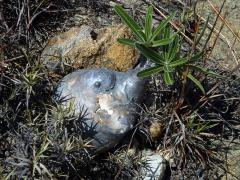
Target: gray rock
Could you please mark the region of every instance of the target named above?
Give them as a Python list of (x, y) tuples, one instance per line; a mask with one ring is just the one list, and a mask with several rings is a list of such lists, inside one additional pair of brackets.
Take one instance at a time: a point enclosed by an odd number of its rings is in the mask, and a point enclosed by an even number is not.
[(119, 72), (103, 68), (98, 68), (94, 69), (85, 69), (76, 71), (63, 78), (57, 89), (57, 97), (61, 98), (65, 97), (69, 99), (62, 104), (67, 107), (70, 103), (74, 104), (78, 113), (83, 105), (87, 109), (88, 115), (84, 118), (85, 126), (81, 127), (88, 137), (93, 139), (92, 144), (94, 147), (95, 151), (104, 151), (116, 145), (127, 132), (133, 128), (137, 107), (136, 103), (140, 102), (146, 79), (142, 80), (137, 77), (138, 68), (124, 72)]
[(141, 175), (141, 179), (146, 180), (162, 180), (164, 177), (167, 165), (167, 163), (165, 159), (159, 154), (150, 150), (144, 150), (141, 152), (142, 156), (142, 160), (144, 165), (142, 166), (140, 174)]

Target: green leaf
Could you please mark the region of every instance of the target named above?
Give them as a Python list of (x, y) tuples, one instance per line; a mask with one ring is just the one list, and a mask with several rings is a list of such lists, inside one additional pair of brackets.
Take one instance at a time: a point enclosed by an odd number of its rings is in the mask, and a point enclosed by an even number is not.
[(215, 76), (216, 77), (223, 78), (223, 76), (219, 75), (219, 74), (212, 71), (206, 68), (199, 66), (190, 64), (190, 66), (189, 64), (190, 68), (195, 70), (200, 71), (206, 74)]
[(134, 19), (126, 13), (126, 12), (120, 5), (116, 5), (114, 8), (115, 11), (128, 26), (132, 31), (134, 35), (135, 35), (140, 39), (144, 41), (145, 41), (145, 39), (142, 32), (140, 27)]
[(200, 133), (208, 130), (211, 129), (216, 126), (219, 125), (218, 123), (214, 124), (206, 123), (204, 124), (200, 127), (197, 129), (196, 128), (196, 133)]
[(147, 77), (151, 75), (153, 75), (157, 73), (158, 73), (163, 70), (163, 66), (154, 66), (156, 67), (152, 67), (142, 71), (137, 74), (138, 76), (144, 78), (142, 77)]
[(196, 62), (197, 61), (203, 56), (204, 52), (202, 51), (196, 54), (190, 58), (190, 62)]
[(138, 32), (140, 33), (143, 38), (144, 39), (140, 41), (145, 42), (146, 42), (147, 39), (145, 33), (144, 34), (143, 30), (139, 30)]
[(174, 38), (174, 40), (172, 44), (171, 48), (168, 55), (168, 58), (170, 62), (176, 57), (176, 55), (179, 51), (179, 46), (180, 48), (179, 41), (179, 35), (176, 35)]
[(147, 11), (146, 17), (145, 20), (145, 32), (146, 38), (148, 41), (151, 37), (152, 33), (152, 20), (153, 8), (150, 6)]
[(163, 67), (164, 69), (164, 71), (168, 72), (172, 72), (170, 73), (174, 72), (175, 69), (173, 67), (169, 66), (170, 65), (165, 63)]
[(164, 37), (165, 38), (169, 38), (171, 33), (171, 30), (170, 25), (167, 25), (164, 30), (163, 38)]
[(156, 47), (170, 44), (173, 40), (173, 38), (166, 38), (164, 39), (163, 39), (155, 41), (152, 42), (152, 47)]
[(151, 37), (150, 41), (152, 41), (158, 36), (162, 29), (164, 29), (169, 22), (175, 15), (175, 13), (174, 13), (168, 17), (166, 18), (168, 19), (164, 20), (161, 22), (153, 33), (152, 37)]
[(187, 58), (182, 58), (177, 60), (176, 60), (170, 63), (169, 66), (174, 68), (174, 67), (183, 65), (187, 63), (188, 63), (188, 62)]
[(148, 58), (155, 63), (161, 65), (163, 65), (164, 61), (165, 60), (161, 57), (162, 56), (150, 48), (143, 46), (145, 45), (135, 44), (136, 48), (146, 57)]
[(205, 93), (205, 91), (201, 83), (199, 83), (201, 82), (197, 80), (192, 74), (188, 73), (187, 76), (191, 81), (195, 83), (195, 84), (203, 93), (204, 95)]
[(117, 41), (122, 44), (133, 46), (135, 46), (135, 43), (136, 41), (130, 39), (122, 38), (118, 38)]
[[(164, 28), (163, 33), (163, 38), (162, 36), (163, 39), (168, 38), (170, 38), (171, 30), (169, 25), (168, 25)], [(168, 59), (169, 53), (168, 53), (170, 49), (170, 45), (164, 45), (162, 48), (162, 49), (164, 52), (164, 57), (167, 61)]]
[(164, 80), (167, 85), (172, 85), (174, 83), (173, 78), (173, 77), (172, 73), (165, 71), (164, 72)]

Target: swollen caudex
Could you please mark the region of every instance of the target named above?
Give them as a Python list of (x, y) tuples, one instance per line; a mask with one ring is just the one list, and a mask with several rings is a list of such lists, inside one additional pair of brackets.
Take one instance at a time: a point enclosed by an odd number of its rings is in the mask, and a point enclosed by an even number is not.
[[(92, 138), (92, 144), (96, 150), (106, 150), (116, 145), (127, 132), (132, 129), (135, 122), (137, 107), (137, 105), (142, 96), (145, 79), (141, 79), (137, 77), (137, 73), (141, 68), (136, 69), (127, 71), (128, 72), (118, 72), (103, 68), (90, 69), (78, 70), (64, 77), (61, 81), (57, 89), (58, 98), (62, 98), (66, 97), (74, 101), (70, 101), (75, 105), (75, 111), (78, 112), (81, 106), (84, 106), (88, 112), (85, 118), (85, 122), (87, 126), (83, 127), (83, 131), (87, 129), (92, 129), (89, 127), (94, 127), (94, 133), (85, 131), (90, 138)], [(68, 106), (70, 100), (63, 103), (63, 105)]]

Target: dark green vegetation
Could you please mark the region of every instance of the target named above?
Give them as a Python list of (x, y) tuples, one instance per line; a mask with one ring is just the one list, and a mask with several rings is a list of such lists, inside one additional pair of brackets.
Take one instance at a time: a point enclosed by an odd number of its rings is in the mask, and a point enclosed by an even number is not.
[[(203, 36), (207, 26), (208, 20), (206, 21), (203, 29), (199, 36), (195, 33), (194, 42), (191, 50), (183, 57), (181, 55), (181, 45), (180, 38), (178, 34), (171, 31), (171, 27), (169, 26), (169, 22), (174, 16), (174, 14), (170, 16), (164, 20), (153, 30), (153, 26), (152, 22), (153, 18), (153, 8), (150, 6), (147, 11), (145, 19), (145, 25), (143, 31), (134, 19), (128, 15), (125, 11), (120, 5), (115, 6), (115, 10), (121, 18), (128, 26), (132, 31), (132, 33), (136, 36), (137, 40), (126, 39), (122, 38), (118, 39), (119, 42), (124, 44), (133, 46), (137, 48), (143, 55), (155, 64), (155, 66), (150, 68), (143, 71), (138, 74), (141, 77), (145, 77), (150, 76), (157, 73), (162, 73), (164, 81), (167, 85), (172, 85), (174, 82), (174, 75), (179, 79), (183, 80), (184, 75), (195, 83), (200, 90), (205, 93), (204, 89), (198, 79), (192, 75), (193, 68), (195, 71), (199, 71), (217, 76), (217, 74), (208, 70), (208, 69), (195, 65), (194, 63), (201, 59), (204, 53), (204, 49), (200, 52), (196, 53), (195, 50), (202, 37)], [(158, 50), (157, 47), (161, 47)]]
[[(169, 165), (169, 178), (218, 178), (225, 173), (225, 152), (231, 147), (231, 143), (235, 138), (239, 138), (239, 129), (240, 110), (239, 105), (240, 83), (238, 77), (229, 72), (223, 72), (219, 69), (215, 60), (210, 58), (210, 53), (205, 41), (200, 41), (201, 33), (205, 29), (205, 25), (190, 8), (185, 9), (179, 5), (165, 4), (165, 8), (170, 12), (177, 11), (176, 16), (160, 22), (165, 33), (160, 33), (164, 36), (159, 39), (153, 36), (156, 31), (150, 31), (151, 14), (153, 10), (149, 8), (144, 29), (146, 29), (146, 39), (141, 38), (142, 33), (138, 31), (134, 33), (139, 43), (137, 47), (144, 55), (149, 56), (149, 48), (161, 45), (160, 52), (166, 52), (166, 56), (172, 57), (177, 56), (181, 63), (162, 74), (157, 74), (152, 79), (145, 95), (143, 107), (135, 127), (121, 144), (108, 153), (94, 156), (89, 153), (88, 139), (82, 134), (80, 128), (85, 112), (84, 107), (80, 116), (76, 117), (70, 108), (64, 109), (52, 100), (54, 89), (60, 78), (75, 69), (68, 65), (64, 65), (64, 72), (54, 73), (48, 71), (41, 62), (39, 57), (44, 47), (44, 42), (57, 33), (74, 25), (67, 20), (79, 11), (76, 7), (85, 7), (100, 16), (108, 15), (116, 16), (107, 1), (98, 1), (94, 0), (73, 2), (61, 0), (44, 1), (4, 0), (0, 5), (0, 158), (0, 179), (39, 178), (48, 179), (52, 178), (59, 179), (97, 179), (130, 179), (137, 174), (141, 162), (139, 157), (127, 153), (134, 143), (137, 149), (149, 148), (154, 149), (159, 149), (170, 158)], [(208, 72), (204, 67), (224, 76), (224, 79), (212, 78), (200, 73), (199, 70)], [(171, 21), (181, 23), (181, 31), (185, 34), (176, 33), (181, 32), (164, 22)], [(151, 126), (153, 122), (159, 124), (157, 136), (152, 137)], [(132, 41), (122, 39), (118, 41), (133, 45)], [(190, 60), (197, 60), (193, 66), (188, 65)], [(194, 75), (194, 79), (188, 80), (189, 72)], [(144, 15), (138, 12), (134, 17)], [(161, 70), (162, 66), (158, 66), (157, 73)], [(172, 85), (168, 87), (164, 81)], [(187, 36), (193, 43), (186, 40)], [(209, 36), (213, 34), (210, 28)], [(154, 57), (148, 57), (154, 62)], [(153, 74), (148, 71), (145, 75)], [(205, 94), (198, 90), (205, 90)], [(154, 18), (159, 19), (158, 14)], [(170, 47), (177, 49), (172, 51)], [(174, 70), (180, 68), (180, 72)], [(160, 57), (155, 60), (162, 60)], [(145, 8), (141, 9), (145, 12)]]

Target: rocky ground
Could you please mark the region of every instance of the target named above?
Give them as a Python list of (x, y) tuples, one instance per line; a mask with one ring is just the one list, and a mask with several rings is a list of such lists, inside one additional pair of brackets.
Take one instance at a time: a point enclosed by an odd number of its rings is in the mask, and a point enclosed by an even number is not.
[[(214, 35), (211, 40), (211, 42), (213, 45), (216, 37), (216, 36), (220, 36), (219, 37), (214, 48), (212, 53), (212, 57), (219, 63), (222, 69), (226, 70), (233, 69), (238, 63), (239, 65), (240, 48), (239, 35), (240, 24), (239, 22), (240, 16), (239, 14), (240, 2), (238, 1), (227, 0), (222, 10), (222, 18), (219, 18), (217, 22), (216, 27), (219, 33), (220, 28), (221, 30), (219, 35)], [(221, 6), (224, 1), (213, 0), (210, 5), (208, 2), (202, 2), (198, 3), (198, 5), (197, 9), (200, 15), (201, 14), (206, 20), (209, 14), (210, 16), (210, 23), (213, 25), (216, 17), (216, 10), (219, 11)], [(233, 52), (229, 51), (231, 47)], [(204, 6), (204, 8), (201, 7)], [(224, 23), (225, 20), (225, 25)]]
[[(222, 70), (230, 71), (236, 67), (240, 62), (240, 31), (239, 32), (240, 26), (240, 17), (239, 13), (240, 7), (240, 1), (231, 0), (227, 0), (223, 8), (222, 13), (222, 20), (220, 17), (217, 23), (216, 27), (219, 33), (220, 28), (221, 29), (218, 40), (217, 40), (212, 52), (212, 59), (217, 62)], [(240, 168), (238, 159), (240, 155), (238, 149), (240, 149), (239, 143), (239, 139), (234, 140), (237, 144), (233, 146), (233, 148), (230, 152), (226, 154), (228, 164), (229, 164), (228, 168), (231, 173), (224, 177), (223, 179), (238, 179), (235, 177), (240, 177)], [(208, 2), (202, 2), (198, 3), (198, 12), (206, 19), (210, 14), (210, 21), (212, 25), (215, 21), (216, 15), (216, 10), (219, 11), (221, 6), (224, 1), (213, 0), (210, 5)], [(211, 39), (210, 43), (214, 44), (215, 39), (217, 35), (214, 35)], [(233, 72), (239, 76), (239, 71)], [(239, 93), (235, 95), (239, 98)], [(204, 8), (201, 7), (204, 6)], [(225, 20), (225, 25), (224, 23)]]
[[(184, 124), (187, 131), (186, 146), (172, 144), (180, 139), (170, 139), (181, 134), (182, 125), (176, 124), (170, 125), (173, 117), (168, 111), (178, 99), (177, 89), (180, 87), (167, 87), (163, 85), (161, 76), (155, 76), (151, 81), (143, 98), (146, 106), (142, 105), (142, 110), (135, 129), (127, 135), (118, 146), (107, 152), (95, 157), (86, 153), (88, 142), (79, 135), (76, 127), (71, 125), (77, 123), (70, 112), (61, 112), (58, 107), (52, 101), (52, 95), (57, 84), (63, 76), (77, 69), (97, 67), (105, 67), (119, 71), (125, 71), (137, 65), (140, 54), (133, 48), (124, 46), (116, 42), (117, 37), (132, 37), (129, 31), (113, 10), (114, 5), (121, 3), (127, 11), (139, 21), (144, 16), (146, 7), (152, 2), (150, 1), (133, 0), (97, 1), (93, 0), (50, 1), (43, 2), (39, 4), (27, 4), (26, 1), (0, 0), (0, 126), (0, 177), (7, 177), (11, 172), (16, 175), (15, 177), (64, 179), (75, 177), (86, 179), (95, 179), (98, 175), (100, 179), (140, 179), (139, 173), (144, 164), (142, 154), (137, 152), (157, 153), (154, 157), (163, 156), (168, 162), (165, 178), (172, 179), (238, 179), (240, 175), (239, 156), (239, 121), (240, 116), (239, 101), (240, 93), (239, 72), (236, 68), (239, 62), (240, 52), (239, 16), (240, 4), (239, 0), (227, 0), (222, 12), (222, 16), (226, 15), (226, 21), (215, 43), (215, 40), (222, 25), (223, 20), (218, 19), (215, 32), (208, 43), (209, 55), (206, 63), (212, 70), (216, 70), (222, 74), (230, 74), (227, 79), (215, 88), (212, 95), (198, 110), (202, 120), (208, 118), (221, 123), (212, 131), (204, 131), (202, 136), (195, 141), (195, 135), (188, 123)], [(186, 33), (191, 39), (194, 31), (193, 11), (189, 9), (194, 1), (187, 0), (183, 1), (172, 0), (170, 1), (152, 1), (163, 13), (177, 11), (177, 17), (174, 22), (186, 27)], [(186, 102), (178, 113), (182, 113), (187, 122), (197, 117), (190, 117), (188, 108), (200, 99), (199, 92), (193, 88), (189, 92)], [(216, 14), (208, 1), (199, 1), (197, 5), (197, 14), (206, 19), (210, 13), (210, 22), (213, 26)], [(205, 153), (201, 151), (201, 143), (206, 147), (206, 151), (213, 155), (210, 160), (210, 168), (204, 165)], [(217, 84), (219, 80), (208, 78), (202, 78), (208, 91)], [(182, 146), (187, 149), (189, 145), (195, 147), (200, 158), (196, 160), (193, 156), (194, 152), (186, 151), (181, 155)], [(219, 11), (222, 1), (212, 0), (212, 6)], [(155, 19), (156, 23), (163, 18), (156, 11)], [(185, 42), (187, 50), (191, 44)], [(183, 19), (182, 11), (187, 11)], [(29, 16), (27, 11), (35, 13)], [(150, 166), (157, 166), (153, 162)], [(149, 174), (143, 170), (142, 174)], [(70, 146), (77, 143), (79, 146)], [(229, 152), (225, 147), (230, 147)], [(224, 143), (224, 149), (220, 146)]]

